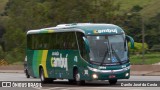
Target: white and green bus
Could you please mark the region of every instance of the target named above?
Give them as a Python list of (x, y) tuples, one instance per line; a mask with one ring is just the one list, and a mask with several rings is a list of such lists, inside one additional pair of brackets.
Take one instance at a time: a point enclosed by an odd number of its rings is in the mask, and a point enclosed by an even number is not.
[(71, 82), (77, 82), (77, 84), (83, 84), (87, 81), (96, 80), (108, 80), (110, 84), (116, 84), (118, 79), (129, 79), (130, 75), (130, 64), (128, 50), (128, 42), (132, 43), (131, 44), (131, 48), (135, 47), (134, 46), (134, 40), (129, 36), (125, 35), (124, 31), (118, 26), (111, 24), (106, 24), (84, 23), (76, 23), (72, 24), (62, 24), (55, 27), (45, 28), (37, 30), (31, 30), (27, 32), (27, 59), (25, 71), (28, 78), (30, 76), (40, 78), (42, 82), (51, 82), (56, 79), (67, 79)]

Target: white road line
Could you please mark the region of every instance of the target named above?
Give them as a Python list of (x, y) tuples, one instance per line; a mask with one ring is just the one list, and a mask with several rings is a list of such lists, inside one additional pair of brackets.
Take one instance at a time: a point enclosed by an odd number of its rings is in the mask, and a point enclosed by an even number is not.
[(136, 88), (130, 88), (118, 87), (98, 87), (96, 88), (101, 88), (114, 90), (144, 90), (142, 89), (137, 88), (139, 89)]
[(63, 87), (54, 87), (50, 88), (44, 87), (46, 88), (39, 87), (41, 88), (35, 88), (33, 89), (44, 90), (50, 90), (59, 89)]
[(132, 88), (124, 87), (50, 87), (52, 88), (48, 87), (42, 88), (38, 87), (40, 88), (35, 88), (33, 89), (42, 90), (84, 90), (82, 89), (87, 90), (145, 90), (145, 88), (141, 88), (131, 87)]
[(77, 88), (68, 88), (67, 90), (71, 89), (69, 90), (73, 89), (71, 90), (83, 90), (83, 89), (84, 88), (84, 90), (107, 90), (107, 89), (112, 90), (143, 90), (145, 89), (133, 88), (129, 88), (119, 87), (77, 87), (79, 88), (75, 87)]
[(69, 90), (74, 88), (67, 88), (65, 89), (59, 89), (62, 90)]

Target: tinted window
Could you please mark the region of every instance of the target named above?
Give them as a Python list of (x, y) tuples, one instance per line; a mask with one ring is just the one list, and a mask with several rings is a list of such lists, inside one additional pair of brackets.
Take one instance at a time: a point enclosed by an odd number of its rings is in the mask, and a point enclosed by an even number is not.
[(85, 43), (83, 39), (84, 34), (80, 32), (76, 32), (79, 46), (81, 56), (86, 60), (88, 60), (88, 54), (85, 48)]
[(75, 34), (75, 32), (61, 32), (59, 33), (52, 33), (42, 34), (38, 34), (28, 35), (27, 38), (27, 47), (30, 49), (38, 49), (36, 50), (41, 49), (67, 49), (76, 50), (77, 48), (77, 44)]

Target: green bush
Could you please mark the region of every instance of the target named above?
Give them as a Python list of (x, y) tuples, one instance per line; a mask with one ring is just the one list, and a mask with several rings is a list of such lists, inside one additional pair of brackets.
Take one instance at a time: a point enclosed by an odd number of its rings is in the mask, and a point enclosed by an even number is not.
[(154, 51), (159, 51), (160, 53), (160, 45), (153, 45), (153, 47), (149, 50)]
[[(133, 54), (138, 54), (142, 53), (143, 49), (142, 51), (142, 43), (135, 42), (134, 45), (134, 49), (130, 49), (130, 47), (129, 48), (130, 53)], [(144, 44), (144, 48), (146, 52), (148, 50), (148, 46), (145, 42)], [(129, 42), (128, 45), (129, 47), (130, 45), (130, 44)]]
[(3, 59), (4, 59), (4, 50), (3, 52), (1, 45), (0, 48), (0, 60)]
[(10, 64), (12, 64), (16, 62), (23, 62), (24, 60), (24, 56), (25, 58), (24, 52), (21, 52), (23, 51), (18, 48), (16, 48), (11, 51), (6, 52), (5, 55), (5, 60)]

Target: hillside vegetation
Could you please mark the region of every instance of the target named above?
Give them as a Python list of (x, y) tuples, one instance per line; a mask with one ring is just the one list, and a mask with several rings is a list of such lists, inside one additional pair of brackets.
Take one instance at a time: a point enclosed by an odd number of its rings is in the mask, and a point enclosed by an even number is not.
[(131, 9), (133, 6), (138, 5), (143, 8), (140, 12), (142, 16), (145, 16), (143, 17), (148, 18), (153, 17), (157, 15), (157, 13), (160, 13), (160, 4), (159, 0), (116, 0), (118, 4), (119, 2), (121, 6), (120, 8), (120, 12), (125, 12)]
[[(144, 37), (145, 35), (145, 46), (146, 46), (145, 50), (147, 53), (151, 51), (154, 52), (154, 50), (158, 51), (158, 48), (160, 51), (160, 38), (159, 40), (160, 32), (160, 4), (159, 0), (5, 0), (0, 0), (0, 44), (1, 48), (0, 53), (0, 58), (5, 60), (9, 63), (12, 63), (24, 60), (26, 47), (26, 32), (29, 30), (56, 26), (57, 24), (72, 23), (86, 23), (90, 22), (97, 23), (111, 23), (119, 26), (123, 28), (126, 34), (134, 38), (135, 44), (135, 49), (133, 54), (141, 54), (142, 50), (142, 29), (144, 28), (145, 32)], [(5, 3), (8, 1), (7, 5)], [(136, 56), (132, 58), (137, 58)]]
[[(120, 8), (120, 12), (125, 12), (130, 10), (133, 6), (138, 5), (142, 7), (143, 9), (140, 11), (141, 15), (145, 17), (146, 18), (154, 17), (154, 16), (158, 14), (156, 13), (160, 13), (160, 4), (159, 0), (114, 0), (118, 3), (120, 3), (121, 7)], [(0, 13), (3, 12), (5, 6), (8, 1), (9, 0), (0, 0)]]
[(4, 9), (6, 4), (8, 1), (9, 0), (0, 0), (0, 13), (2, 13)]

